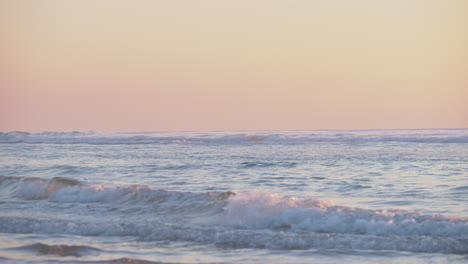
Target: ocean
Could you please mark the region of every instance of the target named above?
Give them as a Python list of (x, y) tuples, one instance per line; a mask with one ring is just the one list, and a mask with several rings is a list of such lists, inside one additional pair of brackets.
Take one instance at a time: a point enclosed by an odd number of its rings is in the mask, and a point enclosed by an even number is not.
[(294, 131), (178, 132), (105, 133), (95, 132), (45, 132), (39, 133), (17, 132), (0, 133), (0, 263), (297, 263), (468, 263), (468, 129), (427, 129), (423, 130)]

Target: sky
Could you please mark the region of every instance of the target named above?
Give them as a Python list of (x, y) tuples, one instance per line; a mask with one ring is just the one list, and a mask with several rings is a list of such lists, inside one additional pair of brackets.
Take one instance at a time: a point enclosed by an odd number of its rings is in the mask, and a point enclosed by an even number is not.
[(266, 0), (198, 0), (153, 0), (0, 0), (0, 131), (100, 131), (104, 132), (169, 131), (294, 130), (339, 129), (468, 128), (468, 0), (292, 0), (288, 1)]

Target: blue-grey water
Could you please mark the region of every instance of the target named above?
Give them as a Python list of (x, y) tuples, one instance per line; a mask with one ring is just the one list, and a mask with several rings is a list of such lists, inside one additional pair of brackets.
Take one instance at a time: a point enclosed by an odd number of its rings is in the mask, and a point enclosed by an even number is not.
[(297, 131), (281, 131), (145, 133), (53, 132), (34, 133), (20, 132), (0, 133), (0, 262), (5, 263), (344, 263), (468, 263), (468, 129), (446, 130)]

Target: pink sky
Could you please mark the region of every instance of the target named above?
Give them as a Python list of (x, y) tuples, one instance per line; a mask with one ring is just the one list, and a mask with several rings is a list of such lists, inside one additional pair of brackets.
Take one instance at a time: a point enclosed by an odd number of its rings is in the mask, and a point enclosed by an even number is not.
[(0, 131), (52, 131), (89, 130), (112, 132), (134, 131), (261, 130), (428, 128), (468, 128), (468, 2), (464, 0), (410, 0), (378, 1), (374, 0), (256, 1), (205, 1), (41, 0), (2, 0), (0, 7)]

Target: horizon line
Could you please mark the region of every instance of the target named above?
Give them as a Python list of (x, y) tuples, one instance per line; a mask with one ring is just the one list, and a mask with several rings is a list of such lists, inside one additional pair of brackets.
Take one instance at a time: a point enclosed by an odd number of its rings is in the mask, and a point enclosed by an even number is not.
[(212, 133), (235, 132), (263, 132), (270, 131), (283, 132), (306, 131), (370, 131), (409, 130), (464, 130), (468, 129), (468, 127), (459, 127), (457, 128), (387, 128), (365, 129), (288, 129), (284, 130), (276, 129), (250, 129), (228, 130), (170, 130), (148, 131), (123, 131), (119, 132), (115, 131), (111, 132), (107, 132), (96, 130), (89, 130), (85, 131), (81, 130), (69, 130), (61, 131), (45, 130), (38, 132), (32, 132), (21, 130), (15, 130), (6, 132), (1, 130), (0, 133), (12, 133), (19, 132), (34, 133), (57, 132), (61, 133), (80, 132), (85, 132), (108, 133), (122, 134), (139, 133)]

